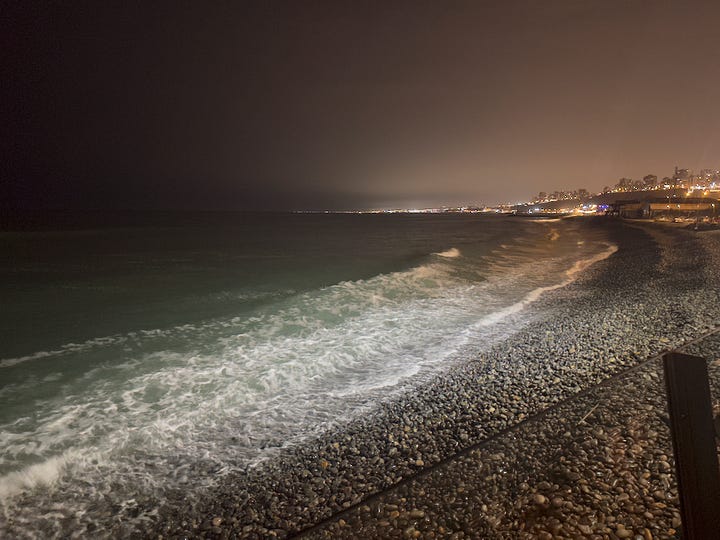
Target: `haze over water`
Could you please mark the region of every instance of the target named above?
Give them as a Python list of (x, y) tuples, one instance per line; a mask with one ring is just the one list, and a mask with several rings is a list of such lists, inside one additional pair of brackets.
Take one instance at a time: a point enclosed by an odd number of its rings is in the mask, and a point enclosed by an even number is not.
[(39, 537), (50, 514), (82, 511), (100, 523), (113, 509), (132, 507), (140, 497), (182, 489), (192, 496), (225, 472), (257, 464), (282, 448), (367, 412), (380, 400), (428, 379), (436, 371), (467, 356), (466, 347), (488, 344), (523, 324), (527, 306), (545, 292), (569, 283), (593, 262), (611, 255), (615, 248), (598, 233), (569, 220), (536, 221), (486, 215), (418, 215), (209, 214), (135, 227), (1, 233), (0, 247), (7, 256), (0, 265), (0, 330), (0, 500)]

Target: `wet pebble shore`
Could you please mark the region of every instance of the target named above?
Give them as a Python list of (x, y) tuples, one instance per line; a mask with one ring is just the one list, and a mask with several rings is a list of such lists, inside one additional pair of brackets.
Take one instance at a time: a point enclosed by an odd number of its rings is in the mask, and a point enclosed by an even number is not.
[(225, 477), (203, 500), (185, 501), (180, 493), (159, 511), (159, 521), (153, 529), (141, 531), (114, 530), (119, 535), (172, 538), (262, 538), (291, 536), (351, 507), (353, 511), (311, 532), (309, 536), (385, 537), (434, 538), (536, 537), (671, 538), (678, 526), (677, 493), (672, 474), (672, 452), (662, 415), (664, 404), (657, 366), (649, 365), (615, 386), (606, 385), (537, 421), (527, 423), (471, 453), (364, 505), (363, 500), (576, 394), (633, 365), (694, 338), (720, 323), (720, 235), (607, 221), (601, 225), (621, 249), (609, 259), (596, 264), (575, 283), (547, 295), (532, 306), (534, 320), (512, 336), (488, 350), (466, 350), (465, 358), (434, 378), (378, 405), (374, 413), (313, 441), (285, 450), (261, 466)]
[[(637, 539), (678, 538), (681, 525), (670, 433), (667, 424), (664, 387), (661, 362), (656, 360), (639, 369), (561, 405), (553, 410), (410, 482), (388, 492), (308, 533), (306, 538), (554, 538)], [(709, 371), (716, 402), (720, 400), (720, 334), (716, 334), (688, 348), (688, 352), (704, 356), (710, 360)]]

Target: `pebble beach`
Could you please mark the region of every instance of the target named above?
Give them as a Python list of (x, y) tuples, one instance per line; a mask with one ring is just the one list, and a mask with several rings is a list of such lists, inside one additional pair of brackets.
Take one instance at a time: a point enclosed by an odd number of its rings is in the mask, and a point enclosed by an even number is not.
[[(660, 361), (645, 361), (691, 342), (686, 351), (707, 357), (716, 393), (719, 379), (720, 337), (709, 333), (720, 323), (720, 236), (717, 231), (698, 232), (649, 223), (641, 224), (610, 220), (588, 220), (587, 227), (604, 227), (619, 251), (585, 271), (575, 283), (547, 293), (530, 307), (532, 320), (507, 338), (487, 348), (479, 344), (465, 356), (475, 359), (456, 363), (443, 372), (376, 405), (367, 415), (306, 443), (282, 449), (264, 464), (225, 476), (199, 502), (185, 502), (180, 492), (158, 511), (158, 523), (144, 531), (128, 530), (117, 522), (113, 535), (158, 538), (336, 538), (445, 538), (673, 538), (681, 528)], [(638, 369), (606, 380), (642, 363)]]

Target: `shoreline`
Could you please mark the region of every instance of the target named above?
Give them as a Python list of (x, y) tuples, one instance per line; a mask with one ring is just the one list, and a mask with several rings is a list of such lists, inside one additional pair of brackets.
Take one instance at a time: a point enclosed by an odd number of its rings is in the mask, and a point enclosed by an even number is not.
[[(185, 504), (172, 500), (160, 513), (160, 521), (154, 529), (134, 532), (149, 537), (254, 537), (292, 535), (386, 488), (586, 388), (665, 349), (689, 340), (717, 322), (717, 293), (711, 294), (712, 261), (707, 258), (718, 255), (717, 239), (703, 240), (688, 230), (613, 222), (603, 222), (621, 250), (581, 275), (578, 280), (537, 300), (531, 308), (534, 320), (512, 336), (472, 359), (453, 367), (423, 385), (379, 405), (372, 417), (360, 419), (300, 446), (280, 450), (277, 457), (253, 469), (221, 479), (205, 501)], [(668, 303), (666, 296), (675, 291), (678, 302)], [(119, 526), (112, 534), (133, 534)]]
[[(28, 515), (5, 506), (2, 530), (17, 538), (62, 537), (68, 534), (106, 538), (240, 538), (353, 536), (353, 531), (362, 531), (364, 537), (406, 536), (409, 525), (418, 526), (409, 533), (435, 538), (447, 513), (425, 511), (427, 518), (418, 520), (402, 513), (422, 509), (428, 497), (415, 497), (412, 507), (396, 501), (400, 517), (385, 516), (383, 502), (436, 472), (450, 470), (470, 451), (505, 436), (504, 458), (488, 488), (495, 495), (489, 512), (473, 509), (474, 520), (464, 534), (483, 529), (483, 538), (504, 537), (499, 531), (513, 531), (524, 518), (514, 508), (528, 497), (522, 486), (500, 481), (500, 474), (526, 472), (521, 460), (510, 466), (512, 456), (524, 457), (512, 446), (539, 428), (539, 439), (550, 448), (558, 439), (537, 420), (569, 399), (574, 405), (586, 390), (666, 349), (685, 343), (719, 322), (720, 235), (624, 220), (589, 218), (575, 221), (589, 231), (585, 238), (605, 237), (608, 248), (618, 249), (608, 257), (557, 271), (569, 278), (561, 286), (544, 288), (518, 311), (509, 313), (481, 339), (468, 340), (442, 365), (424, 371), (393, 388), (354, 400), (353, 416), (323, 424), (305, 438), (291, 441), (271, 440), (263, 449), (266, 459), (230, 471), (209, 458), (195, 464), (181, 485), (165, 484), (160, 491), (139, 489), (131, 499), (111, 491), (100, 495), (93, 514), (55, 512), (50, 504), (37, 508), (36, 501), (21, 495), (14, 507), (47, 512), (37, 521), (28, 521)], [(225, 450), (233, 451), (237, 439), (229, 432)], [(674, 518), (671, 507), (663, 521), (669, 529)], [(461, 485), (472, 476), (472, 470), (457, 477)], [(441, 505), (448, 492), (434, 488)], [(534, 494), (538, 490), (529, 477), (526, 482)], [(570, 459), (562, 447), (554, 455)], [(382, 521), (382, 529), (372, 529), (372, 522)], [(513, 523), (504, 522), (504, 516), (516, 515)], [(343, 527), (340, 519), (351, 521), (352, 527)], [(523, 527), (543, 522), (534, 518)], [(443, 525), (445, 531), (463, 531)], [(363, 512), (372, 505), (372, 515)]]

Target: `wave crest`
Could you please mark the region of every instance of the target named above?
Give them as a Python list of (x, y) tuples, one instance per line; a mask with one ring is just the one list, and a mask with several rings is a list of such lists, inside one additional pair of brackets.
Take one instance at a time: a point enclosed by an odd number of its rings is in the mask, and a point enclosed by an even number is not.
[(27, 489), (33, 488), (37, 486), (49, 486), (55, 483), (59, 478), (63, 470), (70, 460), (70, 453), (51, 457), (42, 462), (31, 465), (19, 471), (12, 472), (0, 477), (0, 502)]
[(435, 255), (446, 258), (456, 258), (461, 256), (461, 251), (454, 247), (444, 251), (433, 254)]

